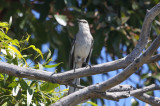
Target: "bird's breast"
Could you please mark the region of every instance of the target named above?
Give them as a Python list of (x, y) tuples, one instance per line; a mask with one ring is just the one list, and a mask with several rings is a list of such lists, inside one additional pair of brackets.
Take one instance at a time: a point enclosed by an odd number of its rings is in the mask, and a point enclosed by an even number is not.
[(83, 32), (79, 32), (76, 36), (75, 47), (76, 56), (74, 57), (80, 56), (78, 57), (85, 58), (85, 60), (88, 56), (91, 48), (92, 43), (92, 39), (93, 39), (91, 35), (88, 31), (85, 32), (84, 30)]

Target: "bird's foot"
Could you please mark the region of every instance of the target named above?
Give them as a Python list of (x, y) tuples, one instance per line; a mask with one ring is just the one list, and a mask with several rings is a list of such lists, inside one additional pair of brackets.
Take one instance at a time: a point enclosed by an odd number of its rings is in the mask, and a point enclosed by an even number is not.
[(82, 66), (82, 67), (86, 67), (87, 69), (88, 65), (91, 69), (91, 65), (85, 62), (84, 62)]

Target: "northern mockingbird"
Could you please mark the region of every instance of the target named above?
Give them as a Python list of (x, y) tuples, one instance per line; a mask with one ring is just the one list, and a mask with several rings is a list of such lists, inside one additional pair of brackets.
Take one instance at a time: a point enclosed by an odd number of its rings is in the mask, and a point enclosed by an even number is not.
[[(75, 40), (73, 41), (72, 48), (71, 48), (69, 60), (70, 68), (75, 70), (77, 68), (86, 67), (84, 66), (88, 65), (89, 60), (91, 56), (93, 44), (93, 38), (90, 32), (90, 30), (89, 25), (87, 21), (83, 19), (79, 20), (78, 19), (79, 29), (79, 30), (75, 37)], [(68, 95), (78, 90), (78, 88), (70, 87), (69, 88)], [(76, 85), (80, 85), (80, 78), (76, 78), (78, 79), (74, 79), (72, 83)]]

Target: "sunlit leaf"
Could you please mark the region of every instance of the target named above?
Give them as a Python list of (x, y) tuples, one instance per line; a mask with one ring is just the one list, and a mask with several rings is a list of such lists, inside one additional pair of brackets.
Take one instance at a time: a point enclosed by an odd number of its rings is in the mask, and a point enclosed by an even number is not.
[(8, 102), (6, 102), (1, 105), (3, 106), (8, 106)]
[(43, 70), (43, 65), (39, 63), (38, 62), (39, 69), (42, 70)]
[(48, 54), (46, 60), (48, 60), (51, 56), (51, 52), (49, 48), (48, 50)]
[(18, 58), (21, 58), (19, 59), (23, 58), (23, 57), (19, 51), (20, 50), (18, 50), (13, 46), (8, 46), (8, 48), (9, 48), (15, 52), (17, 54)]
[(9, 84), (8, 87), (12, 87), (13, 88), (17, 86), (19, 84), (17, 82), (13, 82)]
[(31, 36), (32, 35), (28, 35), (27, 33), (27, 38), (25, 40), (28, 42)]
[(21, 47), (19, 45), (19, 41), (16, 39), (12, 40), (8, 40), (6, 41), (9, 45), (11, 42), (11, 44), (16, 46), (19, 47)]
[(12, 40), (12, 39), (1, 31), (0, 32), (0, 37), (4, 39), (4, 38), (8, 40)]
[(55, 18), (60, 25), (66, 26), (67, 24), (67, 20), (68, 20), (66, 16), (62, 15), (54, 15)]
[(30, 45), (29, 47), (23, 49), (23, 50), (27, 49), (32, 48), (40, 54), (43, 60), (43, 55), (40, 49), (36, 48), (34, 45)]
[(30, 106), (34, 92), (34, 90), (29, 87), (28, 86), (27, 93), (27, 106)]
[(17, 86), (13, 88), (12, 93), (13, 96), (17, 96), (18, 93), (20, 88), (18, 87), (20, 86)]
[(43, 67), (47, 68), (51, 68), (59, 66), (62, 62), (63, 63), (62, 61), (61, 63), (59, 63), (52, 65), (46, 65)]
[(12, 21), (12, 17), (11, 15), (9, 22), (9, 29), (11, 27)]
[(70, 89), (63, 89), (64, 92), (68, 91)]
[(93, 106), (99, 106), (95, 103), (90, 101), (87, 101), (87, 104), (91, 104)]

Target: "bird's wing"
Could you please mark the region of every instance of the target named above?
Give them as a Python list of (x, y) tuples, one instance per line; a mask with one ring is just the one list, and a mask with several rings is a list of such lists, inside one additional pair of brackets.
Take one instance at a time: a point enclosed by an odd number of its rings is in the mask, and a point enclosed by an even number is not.
[[(92, 52), (93, 48), (94, 40), (92, 40), (91, 46), (89, 54), (86, 59), (86, 62), (84, 63), (88, 63), (91, 57)], [(87, 66), (83, 64), (83, 66), (81, 67), (83, 67)]]
[(75, 45), (75, 44), (76, 36), (72, 43), (72, 47), (70, 51), (69, 60), (69, 65), (70, 69), (73, 69), (74, 57)]

